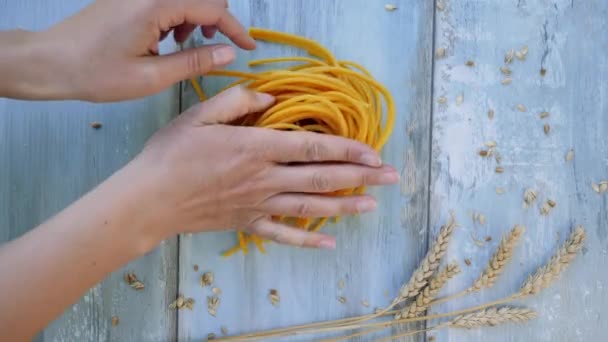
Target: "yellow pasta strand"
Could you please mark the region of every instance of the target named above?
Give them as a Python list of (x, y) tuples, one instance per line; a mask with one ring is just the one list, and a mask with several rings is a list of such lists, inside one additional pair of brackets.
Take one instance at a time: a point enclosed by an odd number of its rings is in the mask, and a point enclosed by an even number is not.
[[(296, 64), (281, 68), (258, 72), (231, 71), (227, 70), (213, 71), (207, 75), (229, 77), (238, 79), (222, 90), (239, 85), (244, 85), (256, 91), (270, 94), (275, 97), (276, 103), (264, 112), (244, 117), (238, 124), (288, 131), (310, 131), (341, 136), (363, 142), (380, 151), (391, 135), (395, 118), (395, 106), (391, 95), (387, 88), (374, 79), (364, 67), (355, 62), (338, 60), (323, 46), (312, 40), (294, 35), (260, 28), (251, 28), (249, 32), (253, 39), (292, 46), (303, 49), (309, 53), (311, 57), (282, 57), (261, 59), (248, 62), (250, 67), (288, 63)], [(263, 253), (265, 240), (257, 236), (243, 232), (237, 232), (238, 244), (224, 252), (222, 256), (229, 256), (239, 252), (248, 253), (248, 245), (253, 244)], [(277, 216), (272, 219), (309, 231), (318, 231), (330, 218), (296, 218)], [(347, 189), (325, 194), (327, 196), (350, 196), (364, 193), (364, 186), (354, 189)], [(192, 85), (202, 101), (206, 99), (205, 95), (197, 81), (192, 79)], [(339, 217), (333, 217), (334, 222), (338, 222)]]

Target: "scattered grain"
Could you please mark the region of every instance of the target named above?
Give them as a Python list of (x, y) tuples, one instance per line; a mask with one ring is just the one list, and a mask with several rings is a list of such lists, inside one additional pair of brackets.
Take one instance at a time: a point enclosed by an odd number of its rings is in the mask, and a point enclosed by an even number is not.
[(119, 320), (118, 316), (112, 316), (111, 319), (111, 324), (114, 328), (115, 327), (119, 324)]
[(522, 61), (526, 59), (528, 52), (528, 46), (526, 45), (527, 46), (523, 46), (521, 50), (520, 50), (515, 54), (518, 59)]
[(574, 158), (574, 150), (572, 149), (570, 149), (567, 153), (565, 158), (567, 163), (568, 162), (569, 162), (573, 160)]
[(495, 172), (498, 173), (504, 173), (504, 169), (505, 168), (498, 166), (495, 168)]
[(144, 285), (137, 277), (133, 272), (129, 272), (124, 275), (124, 279), (127, 284), (132, 288), (136, 290), (142, 290), (146, 287)]
[(512, 78), (510, 77), (505, 77), (501, 82), (501, 84), (506, 85), (508, 85), (512, 83)]
[(193, 268), (196, 273), (199, 269), (199, 267), (196, 263), (193, 267)]
[(222, 334), (226, 336), (227, 334), (228, 336), (228, 331), (227, 327), (223, 326), (222, 325), (220, 329), (222, 333)]
[(438, 58), (442, 58), (446, 57), (446, 49), (442, 47), (441, 47), (436, 50), (435, 55)]
[(366, 300), (362, 300), (361, 303), (361, 305), (367, 308), (370, 306), (369, 302)]
[(215, 340), (216, 336), (214, 333), (209, 333), (207, 336), (207, 340)]
[(484, 145), (489, 148), (493, 148), (497, 146), (497, 145), (496, 141), (491, 140), (487, 140), (489, 141), (484, 142)]
[(495, 152), (495, 159), (498, 164), (500, 164), (502, 160), (502, 158), (501, 154), (497, 152), (496, 154)]
[(547, 203), (550, 207), (555, 208), (556, 206), (556, 202), (554, 200), (550, 199), (549, 200), (548, 198)]
[(102, 123), (100, 122), (94, 121), (96, 122), (93, 122), (89, 125), (94, 129), (98, 129), (102, 128)]
[(445, 9), (445, 5), (442, 1), (438, 1), (436, 5), (437, 10), (439, 11), (443, 11)]
[(338, 283), (338, 287), (339, 289), (343, 289), (345, 287), (345, 283), (343, 279), (340, 279)]
[(595, 192), (600, 193), (600, 190), (598, 184), (597, 184), (594, 182), (593, 181), (591, 185), (592, 187), (592, 188)]
[(200, 279), (200, 285), (204, 287), (213, 285), (214, 279), (214, 274), (211, 272), (207, 272), (203, 274)]
[(532, 189), (527, 189), (524, 193), (524, 208), (527, 208), (536, 200), (537, 196), (536, 192)]
[(500, 69), (501, 73), (505, 75), (506, 76), (511, 76), (512, 74), (512, 73), (511, 69), (506, 66), (504, 66), (500, 67)]
[(549, 135), (549, 134), (551, 130), (551, 128), (549, 124), (545, 124), (544, 123), (543, 130), (545, 134), (545, 135)]
[(526, 107), (522, 104), (518, 104), (516, 107), (517, 110), (521, 112), (525, 112), (527, 111)]
[(490, 109), (487, 114), (488, 118), (491, 120), (493, 119), (495, 114), (494, 110)]
[(271, 289), (268, 296), (271, 304), (274, 306), (278, 306), (280, 302), (280, 297), (278, 291), (275, 289)]
[(550, 113), (546, 111), (544, 111), (539, 114), (540, 119), (542, 119), (546, 118), (550, 116)]
[(212, 289), (212, 293), (213, 293), (217, 296), (221, 295), (222, 293), (221, 289), (216, 287), (213, 287)]
[(475, 234), (472, 231), (470, 234), (472, 241), (473, 239), (474, 244), (478, 246), (479, 247), (483, 247), (485, 245), (484, 242), (476, 238)]
[(481, 150), (478, 152), (479, 156), (486, 157), (488, 156), (488, 151), (486, 150)]
[(470, 266), (471, 264), (471, 260), (468, 258), (464, 259), (464, 261), (465, 265)]
[(604, 192), (608, 191), (608, 181), (600, 181), (599, 185), (599, 189), (600, 193), (604, 193)]
[(485, 225), (486, 221), (486, 219), (485, 215), (481, 214), (480, 215), (478, 220), (481, 225)]
[(547, 204), (549, 203), (545, 203), (541, 206), (540, 210), (540, 214), (544, 216), (548, 215), (550, 213), (551, 209), (551, 207)]
[(217, 311), (217, 309), (220, 303), (220, 299), (216, 296), (208, 296), (207, 299), (207, 306), (208, 312), (211, 316), (216, 317)]
[(495, 190), (497, 194), (503, 194), (507, 191), (505, 189), (501, 187), (497, 187)]
[(397, 9), (397, 6), (393, 4), (386, 4), (385, 7), (386, 10), (389, 11), (393, 11)]
[(444, 96), (440, 96), (437, 101), (440, 104), (445, 104), (447, 102), (447, 98)]
[(464, 99), (464, 95), (462, 94), (461, 94), (457, 96), (455, 102), (457, 106), (459, 106), (463, 103)]
[(473, 67), (475, 66), (475, 62), (471, 60), (469, 60), (465, 62), (465, 65), (469, 67)]
[(337, 297), (338, 302), (342, 303), (340, 304), (345, 304), (347, 302), (347, 298), (342, 296), (338, 296), (340, 297)]
[(541, 68), (540, 70), (540, 74), (543, 78), (546, 74), (547, 70), (545, 68)]
[(512, 49), (505, 54), (504, 60), (505, 64), (509, 64), (512, 63), (514, 55), (514, 50)]

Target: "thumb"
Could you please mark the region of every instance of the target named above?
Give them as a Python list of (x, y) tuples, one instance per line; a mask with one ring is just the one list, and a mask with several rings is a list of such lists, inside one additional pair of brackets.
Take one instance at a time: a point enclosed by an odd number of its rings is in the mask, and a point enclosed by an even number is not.
[(275, 98), (270, 94), (256, 92), (243, 86), (235, 86), (224, 91), (206, 101), (195, 106), (190, 109), (188, 114), (196, 124), (205, 125), (228, 123), (246, 114), (259, 112), (265, 110), (275, 102)]
[(157, 76), (158, 82), (166, 86), (173, 84), (186, 79), (197, 77), (217, 68), (225, 66), (231, 63), (235, 58), (235, 51), (233, 47), (223, 44), (215, 44), (186, 50), (148, 59), (146, 63), (152, 63), (151, 68), (147, 68), (148, 70), (153, 69)]

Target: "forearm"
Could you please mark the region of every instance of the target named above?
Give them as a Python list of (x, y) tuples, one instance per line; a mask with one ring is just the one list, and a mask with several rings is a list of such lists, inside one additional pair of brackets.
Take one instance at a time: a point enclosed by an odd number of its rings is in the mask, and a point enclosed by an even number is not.
[(73, 89), (68, 71), (65, 67), (65, 58), (57, 58), (65, 52), (59, 49), (56, 42), (46, 37), (44, 32), (33, 32), (21, 30), (0, 31), (0, 97), (35, 100), (48, 100), (72, 98)]
[(29, 339), (80, 297), (89, 289), (119, 267), (151, 250), (163, 237), (156, 233), (160, 230), (149, 217), (150, 207), (138, 194), (140, 185), (133, 181), (138, 175), (130, 175), (127, 169), (121, 171), (87, 195), (42, 225), (16, 240), (0, 247), (0, 329), (7, 340), (17, 341)]

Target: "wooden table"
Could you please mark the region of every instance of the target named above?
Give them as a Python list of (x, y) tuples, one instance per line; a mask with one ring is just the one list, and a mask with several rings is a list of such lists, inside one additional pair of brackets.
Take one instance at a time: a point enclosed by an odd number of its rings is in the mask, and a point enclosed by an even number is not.
[[(272, 244), (266, 257), (257, 253), (224, 259), (218, 254), (236, 241), (232, 233), (189, 235), (165, 241), (155, 251), (115, 272), (56, 320), (39, 337), (38, 341), (201, 341), (212, 331), (219, 336), (222, 325), (232, 334), (368, 313), (359, 301), (366, 300), (374, 307), (386, 305), (409, 277), (452, 209), (461, 224), (446, 258), (459, 263), (463, 272), (448, 285), (448, 293), (464, 289), (478, 276), (503, 234), (517, 223), (527, 226), (526, 236), (501, 280), (493, 289), (432, 308), (433, 313), (462, 308), (513, 292), (527, 275), (543, 264), (576, 223), (586, 226), (589, 239), (582, 255), (555, 285), (538, 296), (521, 303), (539, 310), (540, 318), (523, 326), (503, 326), (470, 331), (446, 330), (430, 333), (440, 341), (601, 341), (606, 334), (608, 241), (606, 196), (593, 191), (590, 184), (608, 178), (608, 142), (606, 113), (608, 91), (607, 22), (608, 2), (601, 0), (578, 1), (570, 0), (446, 0), (441, 10), (430, 0), (393, 0), (397, 10), (385, 11), (386, 0), (255, 0), (230, 2), (232, 11), (247, 25), (265, 27), (303, 35), (322, 42), (340, 58), (359, 61), (393, 92), (399, 113), (394, 130), (383, 159), (401, 170), (401, 186), (371, 191), (380, 199), (379, 211), (327, 226), (326, 231), (339, 237), (336, 251), (297, 250)], [(149, 136), (197, 98), (187, 83), (155, 96), (125, 103), (100, 105), (78, 102), (24, 102), (0, 99), (0, 241), (17, 237), (68, 205), (134, 157)], [(87, 0), (25, 1), (0, 0), (0, 28), (42, 29), (87, 5)], [(214, 272), (216, 285), (223, 291), (216, 319), (207, 314), (206, 299), (211, 290), (199, 286), (200, 275), (208, 270)], [(241, 53), (233, 68), (244, 69), (247, 59), (301, 53), (286, 47), (264, 44), (254, 53)], [(504, 77), (499, 70), (506, 51), (530, 47), (525, 61), (513, 60), (512, 85), (500, 84)], [(488, 140), (496, 140), (505, 173), (495, 173), (496, 161), (477, 155)], [(167, 308), (179, 292), (196, 300), (194, 310), (173, 311)], [(145, 291), (135, 292), (121, 280), (125, 271), (134, 271), (146, 285)], [(522, 195), (526, 188), (536, 189), (539, 199), (529, 210), (522, 209)], [(550, 198), (558, 203), (548, 216), (539, 215), (540, 203)], [(206, 91), (214, 93), (226, 80), (209, 78), (203, 81)], [(270, 306), (267, 295), (270, 288), (280, 291), (280, 307)], [(485, 225), (472, 221), (473, 212), (486, 216)], [(162, 45), (167, 53), (178, 48), (169, 40)], [(109, 318), (118, 315), (121, 324), (112, 328)], [(572, 148), (575, 152), (574, 160), (566, 162), (565, 155)], [(488, 235), (493, 240), (476, 245), (472, 236), (482, 240)], [(92, 120), (104, 123), (98, 131), (89, 126)], [(445, 48), (445, 58), (434, 57), (438, 48)], [(543, 133), (543, 124), (550, 124), (550, 134)], [(538, 117), (544, 110), (551, 114), (543, 120)], [(199, 35), (188, 44), (202, 44)], [(343, 305), (337, 301), (338, 295), (348, 299)], [(495, 113), (492, 121), (487, 114), (490, 109)]]

